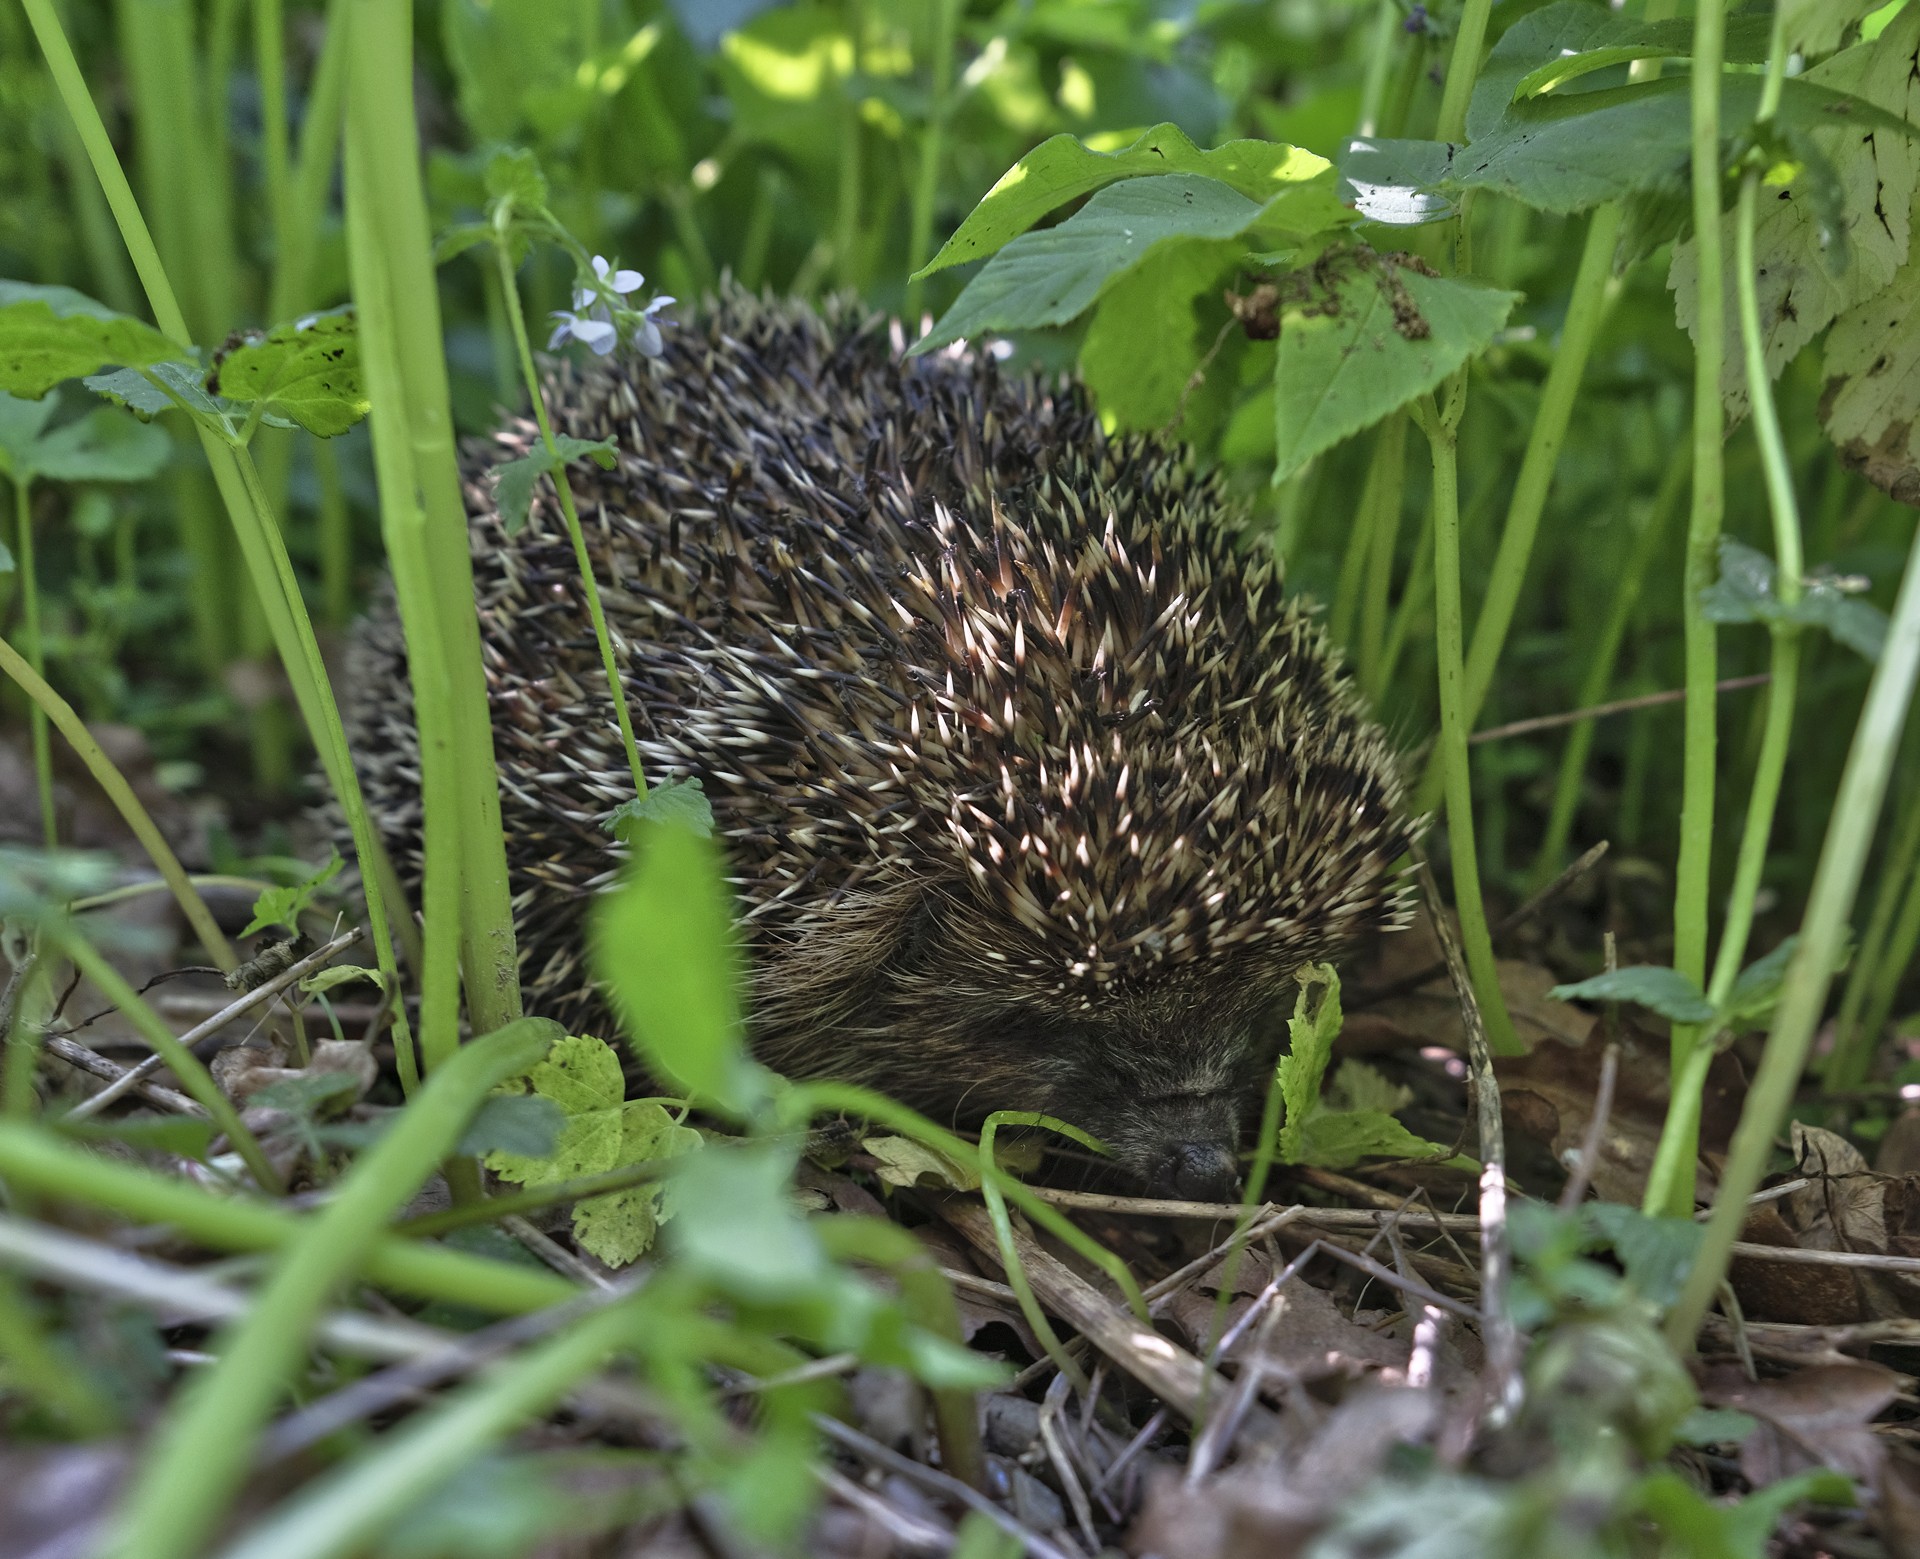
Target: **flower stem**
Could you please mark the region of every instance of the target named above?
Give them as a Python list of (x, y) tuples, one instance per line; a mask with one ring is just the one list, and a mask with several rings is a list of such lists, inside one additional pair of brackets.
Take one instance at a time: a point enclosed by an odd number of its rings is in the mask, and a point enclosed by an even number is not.
[[(16, 514), (15, 540), (16, 570), (20, 582), (22, 610), (21, 636), (26, 662), (37, 681), (46, 686), (31, 508), (30, 480), (18, 474), (13, 480)], [(31, 743), (44, 842), (48, 849), (58, 848), (58, 836), (47, 712), (37, 697), (30, 707)]]
[(500, 288), (524, 383), (552, 469), (552, 478), (560, 503), (617, 720), (636, 795), (645, 796), (648, 789), (639, 755), (629, 704), (572, 491), (558, 447), (533, 358), (506, 232), (498, 231), (494, 245)]

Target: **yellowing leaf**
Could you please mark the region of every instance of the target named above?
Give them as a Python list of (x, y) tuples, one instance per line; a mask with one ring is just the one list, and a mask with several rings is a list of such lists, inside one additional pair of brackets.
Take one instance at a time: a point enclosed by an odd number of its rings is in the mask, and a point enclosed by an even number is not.
[[(1799, 350), (1838, 316), (1882, 292), (1906, 260), (1920, 151), (1911, 138), (1878, 130), (1863, 136), (1859, 126), (1842, 123), (1810, 129), (1808, 139), (1825, 154), (1829, 167), (1803, 165), (1788, 186), (1763, 190), (1755, 238), (1759, 310), (1768, 372), (1776, 376)], [(1920, 10), (1909, 6), (1875, 41), (1846, 50), (1805, 73), (1805, 82), (1855, 95), (1890, 113), (1920, 123)], [(1727, 309), (1723, 396), (1731, 412), (1745, 414), (1747, 395), (1735, 287), (1734, 212), (1722, 218)], [(1669, 280), (1679, 324), (1697, 339), (1697, 244), (1690, 238), (1675, 247)], [(1841, 231), (1828, 234), (1819, 215), (1814, 180), (1837, 178)]]
[(978, 1190), (981, 1180), (973, 1166), (957, 1162), (905, 1137), (887, 1136), (863, 1139), (862, 1148), (882, 1163), (875, 1175), (884, 1183), (906, 1187), (919, 1185), (925, 1177), (940, 1186), (967, 1191)]
[(1827, 384), (1820, 408), (1826, 428), (1844, 460), (1876, 486), (1900, 501), (1920, 508), (1920, 308), (1920, 263), (1909, 261), (1885, 289), (1838, 317), (1825, 343), (1824, 372)]

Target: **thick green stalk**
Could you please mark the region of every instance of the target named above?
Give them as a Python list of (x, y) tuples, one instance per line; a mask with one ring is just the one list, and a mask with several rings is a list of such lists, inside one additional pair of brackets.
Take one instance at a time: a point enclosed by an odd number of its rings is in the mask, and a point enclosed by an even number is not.
[(1361, 600), (1355, 657), (1358, 679), (1370, 696), (1377, 700), (1384, 688), (1383, 673), (1394, 563), (1404, 505), (1407, 417), (1394, 413), (1383, 426), (1376, 460), (1381, 470), (1381, 485), (1371, 525), (1372, 533)]
[[(1692, 500), (1683, 583), (1686, 694), (1679, 854), (1676, 869), (1674, 966), (1699, 985), (1705, 982), (1715, 804), (1717, 639), (1715, 625), (1704, 616), (1701, 597), (1715, 578), (1724, 507), (1722, 379), (1725, 332), (1719, 107), (1724, 35), (1724, 0), (1702, 0), (1696, 11), (1691, 82), (1691, 166), (1697, 271), (1697, 309)], [(1674, 1025), (1671, 1040), (1671, 1070), (1678, 1076), (1700, 1035), (1692, 1026)], [(1690, 1199), (1667, 1210), (1681, 1217), (1691, 1213)]]
[(1708, 1309), (1719, 1293), (1733, 1245), (1744, 1223), (1749, 1199), (1768, 1170), (1775, 1138), (1791, 1107), (1848, 933), (1848, 925), (1920, 670), (1920, 530), (1916, 530), (1882, 655), (1875, 668), (1834, 802), (1800, 933), (1758, 1069), (1744, 1103), (1703, 1242), (1680, 1297), (1666, 1320), (1667, 1338), (1678, 1348), (1689, 1348)]
[(43, 723), (50, 720), (70, 743), (144, 849), (172, 893), (208, 956), (224, 971), (237, 967), (237, 957), (185, 870), (133, 790), (65, 699), (6, 641), (0, 637), (0, 670), (24, 690)]
[[(1612, 680), (1620, 648), (1641, 593), (1642, 584), (1659, 546), (1688, 474), (1689, 466), (1684, 459), (1670, 465), (1616, 582), (1608, 616), (1599, 633), (1585, 677), (1575, 697), (1574, 708), (1589, 708), (1604, 701)], [(1531, 871), (1533, 882), (1544, 885), (1565, 865), (1565, 860), (1596, 728), (1593, 720), (1582, 720), (1572, 727), (1562, 759), (1546, 828)]]
[(1363, 138), (1378, 134), (1385, 105), (1393, 45), (1402, 15), (1397, 0), (1378, 0), (1373, 34), (1367, 56), (1367, 64), (1362, 85), (1361, 106), (1355, 133)]
[[(12, 482), (16, 502), (15, 571), (21, 588), (22, 638), (26, 660), (35, 680), (46, 687), (31, 507), (30, 481), (17, 475)], [(31, 745), (44, 842), (49, 850), (59, 846), (47, 711), (37, 698), (30, 706)]]
[[(306, 1217), (256, 1198), (213, 1193), (174, 1176), (153, 1173), (76, 1146), (49, 1129), (29, 1123), (0, 1121), (0, 1178), (13, 1192), (26, 1191), (111, 1211), (142, 1224), (162, 1224), (211, 1249), (239, 1252), (275, 1252), (301, 1238), (310, 1224)], [(491, 1314), (517, 1314), (564, 1301), (579, 1294), (578, 1287), (545, 1270), (486, 1258), (389, 1233), (373, 1245), (360, 1270), (365, 1281), (404, 1296), (459, 1305)]]
[(623, 744), (636, 796), (646, 796), (647, 785), (640, 759), (627, 696), (605, 615), (597, 582), (565, 466), (561, 460), (528, 337), (508, 239), (503, 233), (494, 245), (500, 287), (524, 385), (549, 459), (554, 462), (552, 480), (560, 503)]
[(862, 149), (861, 101), (856, 94), (867, 24), (866, 0), (846, 0), (852, 54), (849, 73), (840, 83), (843, 100), (840, 112), (839, 149), (833, 246), (836, 279), (842, 288), (857, 289), (861, 281), (856, 256), (861, 217)]
[(917, 331), (923, 302), (925, 281), (916, 274), (931, 256), (933, 223), (953, 86), (955, 33), (964, 0), (931, 0), (930, 96), (927, 122), (922, 131), (919, 162), (912, 193), (904, 314), (910, 331)]
[(469, 1468), (510, 1433), (551, 1408), (578, 1382), (595, 1372), (639, 1333), (646, 1302), (643, 1295), (587, 1316), (553, 1338), (502, 1363), (381, 1438), (379, 1443), (310, 1483), (222, 1554), (219, 1559), (344, 1559), (361, 1553), (393, 1522), (457, 1472)]
[(441, 883), (450, 873), (460, 895), (459, 932), (469, 1011), (475, 1030), (496, 1029), (521, 1013), (515, 941), (487, 692), (474, 596), (468, 524), (458, 476), (430, 232), (421, 178), (412, 86), (412, 12), (381, 0), (344, 0), (351, 28), (347, 121), (349, 246), (373, 411), (377, 461), (382, 466), (383, 524), (405, 553), (390, 558), (410, 649), (439, 663), (445, 686), (437, 691), (415, 684), (416, 709), (438, 702), (433, 754), (423, 733), (423, 765), (445, 761), (453, 816), (436, 820), (429, 808), (426, 827), (442, 837)]
[(1465, 0), (1456, 31), (1435, 132), (1436, 139), (1456, 142), (1463, 138), (1465, 118), (1485, 46), (1485, 38), (1493, 0)]
[[(1596, 334), (1613, 296), (1612, 263), (1623, 219), (1619, 205), (1605, 205), (1593, 212), (1569, 299), (1564, 325), (1542, 393), (1476, 621), (1465, 667), (1465, 707), (1469, 728), (1479, 717), (1518, 604), (1551, 485)], [(1437, 759), (1431, 762), (1415, 805), (1425, 811), (1439, 798)]]
[[(347, 817), (359, 858), (376, 959), (399, 990), (386, 911), (376, 872), (369, 867), (380, 855), (320, 652), (276, 524), (246, 453), (196, 421), (201, 446), (226, 508), (258, 600), (265, 609), (279, 655), (332, 788)], [(49, 0), (22, 0), (49, 68), (115, 218), (160, 330), (185, 347), (192, 339), (157, 248)], [(403, 1055), (411, 1052), (404, 1008), (395, 1006), (396, 1045)]]
[(1463, 667), (1464, 628), (1461, 587), (1456, 435), (1445, 413), (1430, 415), (1426, 430), (1432, 455), (1434, 560), (1435, 644), (1439, 678), (1440, 733), (1437, 748), (1444, 797), (1455, 904), (1472, 981), (1494, 1054), (1519, 1054), (1523, 1048), (1513, 1030), (1499, 982), (1482, 896), (1477, 861)]
[(78, 931), (67, 925), (48, 931), (75, 967), (123, 1015), (179, 1081), (184, 1091), (204, 1108), (229, 1141), (262, 1189), (278, 1193), (283, 1187), (257, 1140), (204, 1066), (119, 973)]
[[(282, 0), (253, 0), (252, 35), (262, 123), (261, 142), (261, 165), (278, 269), (291, 229), (292, 196), (285, 58), (285, 39)], [(270, 315), (273, 324), (281, 321), (277, 312)]]
[(282, 1393), (306, 1357), (310, 1335), (334, 1295), (360, 1269), (391, 1218), (451, 1151), (474, 1111), (495, 1086), (536, 1063), (551, 1045), (550, 1024), (529, 1019), (473, 1042), (441, 1067), (393, 1124), (355, 1160), (328, 1200), (281, 1255), (249, 1310), (217, 1342), (218, 1363), (190, 1384), (158, 1431), (114, 1522), (105, 1553), (115, 1559), (190, 1559), (202, 1553), (247, 1474), (255, 1442)]

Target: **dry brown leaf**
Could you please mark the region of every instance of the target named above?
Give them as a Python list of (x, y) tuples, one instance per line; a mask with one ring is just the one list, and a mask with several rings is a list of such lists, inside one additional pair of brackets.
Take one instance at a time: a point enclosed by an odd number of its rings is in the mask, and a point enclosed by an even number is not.
[(1903, 1378), (1892, 1371), (1866, 1362), (1814, 1366), (1787, 1376), (1755, 1382), (1747, 1380), (1737, 1366), (1715, 1366), (1702, 1384), (1702, 1400), (1713, 1406), (1737, 1408), (1759, 1420), (1759, 1426), (1741, 1446), (1742, 1473), (1757, 1486), (1765, 1486), (1810, 1468), (1828, 1467), (1847, 1474), (1869, 1488), (1877, 1483), (1885, 1453), (1884, 1443), (1869, 1425), (1897, 1397)]

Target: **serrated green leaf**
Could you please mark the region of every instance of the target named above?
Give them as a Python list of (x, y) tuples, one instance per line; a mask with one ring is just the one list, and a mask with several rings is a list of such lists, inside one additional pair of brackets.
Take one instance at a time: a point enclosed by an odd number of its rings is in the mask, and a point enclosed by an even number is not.
[(1236, 140), (1211, 151), (1201, 151), (1177, 125), (1157, 125), (1128, 147), (1113, 153), (1093, 152), (1071, 135), (1055, 135), (1025, 156), (998, 181), (918, 275), (923, 276), (996, 253), (1053, 209), (1119, 181), (1143, 176), (1189, 173), (1223, 184), (1257, 205), (1268, 201), (1286, 185), (1315, 179), (1329, 167), (1325, 160), (1303, 150), (1279, 143)]
[(554, 440), (555, 450), (550, 453), (544, 443), (537, 444), (528, 455), (498, 464), (493, 468), (496, 476), (495, 500), (508, 536), (516, 535), (525, 527), (529, 516), (534, 486), (541, 474), (554, 474), (576, 459), (589, 456), (603, 469), (612, 470), (619, 458), (613, 439), (587, 440), (557, 434)]
[(163, 431), (102, 405), (78, 419), (46, 432), (36, 442), (29, 456), (35, 476), (56, 481), (139, 482), (153, 477), (168, 463), (173, 443)]
[(1885, 0), (1779, 0), (1784, 46), (1790, 51), (1799, 51), (1809, 58), (1816, 58), (1836, 49), (1847, 40), (1856, 24), (1873, 12), (1884, 7)]
[(1448, 1153), (1448, 1148), (1415, 1135), (1393, 1116), (1374, 1111), (1323, 1110), (1306, 1118), (1289, 1162), (1333, 1169), (1347, 1168), (1367, 1157), (1424, 1158)]
[[(1908, 134), (1866, 134), (1852, 115), (1826, 124), (1816, 116), (1797, 122), (1782, 98), (1783, 126), (1799, 155), (1799, 170), (1785, 187), (1767, 189), (1755, 230), (1756, 286), (1768, 373), (1775, 376), (1811, 340), (1842, 314), (1883, 292), (1908, 257), (1911, 207), (1920, 180), (1920, 151)], [(1816, 66), (1796, 83), (1795, 102), (1818, 90), (1844, 94), (1905, 121), (1920, 117), (1920, 11), (1909, 6), (1874, 43), (1854, 47)], [(1679, 324), (1697, 340), (1697, 244), (1689, 238), (1675, 247), (1669, 278)], [(1738, 311), (1728, 306), (1722, 395), (1733, 414), (1744, 415), (1748, 399)], [(1727, 298), (1735, 297), (1734, 212), (1723, 217)]]
[(732, 900), (718, 843), (682, 828), (649, 829), (617, 888), (599, 901), (589, 929), (594, 968), (652, 1071), (673, 1080), (701, 1103), (739, 1119), (753, 1114), (767, 1094), (766, 1075), (745, 1054), (739, 1005), (740, 960), (735, 937)]
[(1375, 1068), (1361, 1061), (1350, 1059), (1343, 1062), (1324, 1091), (1323, 1098), (1332, 1110), (1348, 1112), (1369, 1112), (1390, 1115), (1405, 1107), (1413, 1098), (1412, 1089), (1391, 1082)]
[(486, 191), (492, 199), (508, 201), (518, 207), (539, 207), (545, 205), (549, 197), (549, 187), (535, 152), (523, 147), (500, 148), (489, 159), (485, 175)]
[(228, 400), (279, 414), (320, 437), (338, 437), (367, 415), (370, 405), (361, 378), (357, 329), (352, 308), (342, 308), (305, 317), (244, 339), (241, 345), (216, 355), (208, 391)]
[(656, 823), (685, 828), (702, 837), (711, 837), (714, 825), (713, 812), (700, 777), (695, 776), (652, 786), (645, 795), (633, 798), (613, 810), (603, 822), (603, 829), (630, 846), (636, 843), (641, 825)]
[(1661, 1310), (1673, 1303), (1678, 1296), (1704, 1238), (1704, 1227), (1690, 1219), (1652, 1216), (1627, 1205), (1591, 1201), (1580, 1208), (1581, 1223), (1611, 1246), (1634, 1290), (1650, 1304)]
[(1520, 295), (1457, 279), (1432, 277), (1366, 252), (1327, 260), (1304, 275), (1305, 289), (1285, 306), (1274, 370), (1276, 448), (1273, 479), (1277, 484), (1317, 454), (1432, 389), (1490, 343)]
[(1695, 1024), (1713, 1021), (1717, 1013), (1692, 979), (1676, 969), (1657, 966), (1634, 966), (1610, 971), (1580, 982), (1555, 986), (1548, 994), (1553, 1000), (1622, 1001), (1634, 1002), (1679, 1023)]
[(294, 884), (266, 890), (256, 898), (253, 916), (241, 935), (246, 936), (276, 925), (298, 931), (298, 917), (311, 903), (317, 893), (340, 873), (344, 864), (337, 850), (330, 850), (329, 860), (305, 878)]
[(1263, 215), (1261, 205), (1216, 180), (1186, 173), (1135, 178), (1100, 191), (1078, 212), (1054, 228), (1025, 234), (1007, 244), (970, 282), (930, 332), (911, 349), (915, 354), (986, 333), (1063, 324), (1088, 310), (1109, 282), (1148, 257), (1158, 243), (1181, 239), (1229, 239), (1246, 231)]
[[(86, 377), (85, 386), (146, 420), (166, 411), (180, 409), (176, 401), (140, 373), (131, 369), (119, 369)], [(149, 366), (149, 372), (166, 383), (188, 410), (216, 420), (230, 408), (207, 393), (204, 384), (204, 372), (197, 363), (185, 360), (173, 360)]]
[(182, 348), (149, 324), (114, 311), (69, 288), (0, 280), (0, 391), (36, 400), (63, 380), (84, 377), (109, 364), (137, 368), (178, 357)]
[[(1300, 988), (1289, 1024), (1289, 1050), (1276, 1064), (1284, 1113), (1278, 1143), (1283, 1162), (1295, 1162), (1305, 1120), (1318, 1108), (1321, 1082), (1342, 1022), (1338, 977), (1331, 965), (1311, 966), (1298, 976)], [(1328, 990), (1310, 1010), (1309, 1004), (1313, 991), (1323, 984)]]
[[(610, 1267), (630, 1263), (650, 1249), (662, 1220), (671, 1215), (663, 1206), (661, 1185), (643, 1185), (591, 1198), (576, 1205), (572, 1226), (576, 1242)], [(649, 1101), (630, 1101), (621, 1106), (621, 1143), (616, 1167), (671, 1158), (702, 1149), (703, 1140), (698, 1132), (677, 1123), (662, 1105)]]

